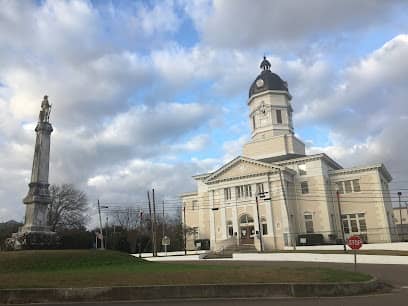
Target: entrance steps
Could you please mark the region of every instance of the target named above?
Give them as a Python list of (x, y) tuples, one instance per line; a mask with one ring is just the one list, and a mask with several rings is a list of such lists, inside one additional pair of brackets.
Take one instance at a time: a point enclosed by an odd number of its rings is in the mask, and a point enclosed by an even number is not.
[(235, 253), (259, 253), (253, 244), (245, 244), (243, 245), (238, 245), (240, 246), (234, 245), (226, 246), (226, 247), (219, 249), (215, 251), (212, 251), (203, 257), (203, 259), (207, 259), (226, 258), (232, 258), (232, 254)]

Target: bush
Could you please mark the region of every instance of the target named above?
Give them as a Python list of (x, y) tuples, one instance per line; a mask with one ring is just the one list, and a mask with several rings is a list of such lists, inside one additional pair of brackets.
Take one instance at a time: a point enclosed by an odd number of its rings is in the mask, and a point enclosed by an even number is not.
[(317, 245), (322, 245), (324, 240), (323, 235), (321, 234), (314, 234), (310, 233), (312, 234), (299, 234), (297, 237), (297, 245), (301, 246), (304, 245), (308, 246)]
[(94, 233), (84, 230), (68, 230), (58, 233), (58, 234), (60, 238), (60, 248), (65, 249), (87, 249), (94, 248), (95, 246), (95, 237)]

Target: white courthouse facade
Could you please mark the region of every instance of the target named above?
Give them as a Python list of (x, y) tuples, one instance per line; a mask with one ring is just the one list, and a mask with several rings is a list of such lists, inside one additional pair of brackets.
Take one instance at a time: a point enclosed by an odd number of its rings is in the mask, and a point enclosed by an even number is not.
[(352, 235), (360, 235), (367, 243), (390, 242), (395, 238), (395, 230), (392, 205), (388, 185), (392, 178), (384, 165), (380, 163), (372, 165), (345, 169), (335, 161), (325, 154), (306, 155), (304, 143), (294, 135), (292, 116), (291, 96), (286, 82), (270, 71), (270, 64), (265, 58), (261, 64), (261, 72), (250, 87), (248, 103), (250, 124), (252, 132), (251, 140), (243, 146), (243, 156), (237, 157), (214, 172), (197, 175), (193, 177), (197, 183), (197, 191), (183, 194), (181, 200), (185, 208), (185, 226), (190, 229), (187, 238), (187, 249), (195, 249), (197, 240), (209, 239), (212, 251), (232, 246), (253, 245), (258, 250), (275, 250), (296, 244), (325, 243), (341, 243), (344, 232), (345, 239)]

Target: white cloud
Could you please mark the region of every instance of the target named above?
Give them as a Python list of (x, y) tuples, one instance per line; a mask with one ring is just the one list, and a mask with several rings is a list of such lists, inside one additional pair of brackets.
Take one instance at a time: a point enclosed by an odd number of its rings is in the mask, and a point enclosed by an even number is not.
[(337, 159), (346, 166), (355, 166), (383, 162), (389, 169), (395, 180), (393, 188), (401, 188), (405, 183), (408, 170), (406, 155), (408, 145), (405, 139), (406, 119), (408, 112), (406, 101), (408, 90), (406, 86), (406, 72), (408, 68), (408, 35), (398, 35), (373, 52), (343, 71), (338, 90), (314, 100), (307, 101), (302, 111), (297, 117), (303, 123), (323, 124), (331, 129), (329, 137), (331, 144), (325, 147), (312, 145), (309, 149), (310, 154), (323, 151)]
[(139, 21), (140, 25), (143, 30), (147, 35), (151, 35), (162, 32), (175, 32), (181, 24), (181, 20), (177, 15), (175, 11), (175, 6), (173, 1), (166, 1), (162, 2), (154, 3), (153, 7), (149, 7), (143, 4), (141, 4), (136, 17)]
[(186, 151), (198, 151), (203, 150), (206, 146), (210, 145), (210, 140), (209, 135), (205, 134), (200, 134), (193, 137), (184, 143), (172, 145), (172, 149), (179, 151), (177, 150)]
[(273, 46), (275, 48), (279, 47), (292, 48), (294, 43), (313, 40), (315, 41), (329, 33), (344, 33), (348, 31), (357, 31), (379, 23), (380, 19), (382, 23), (392, 18), (390, 13), (397, 7), (405, 5), (403, 1), (375, 1), (365, 0), (355, 1), (349, 0), (338, 2), (319, 0), (308, 1), (300, 5), (298, 1), (291, 0), (271, 1), (266, 0), (254, 1), (247, 0), (225, 1), (216, 1), (196, 1), (186, 4), (186, 11), (191, 17), (202, 35), (205, 42), (214, 46), (234, 48), (248, 48)]

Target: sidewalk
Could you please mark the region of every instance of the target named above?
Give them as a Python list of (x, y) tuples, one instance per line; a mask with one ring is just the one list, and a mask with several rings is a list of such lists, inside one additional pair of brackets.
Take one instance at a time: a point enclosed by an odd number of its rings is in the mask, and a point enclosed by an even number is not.
[[(243, 261), (286, 261), (309, 262), (345, 263), (354, 263), (354, 254), (328, 254), (306, 253), (252, 253), (254, 254), (246, 253), (234, 253), (232, 260)], [(408, 265), (408, 256), (396, 256), (374, 255), (363, 255), (357, 254), (357, 262), (367, 264), (391, 264)]]
[[(213, 260), (220, 261), (283, 261), (306, 262), (346, 263), (354, 263), (354, 254), (330, 254), (308, 253), (234, 253), (232, 258), (202, 259), (200, 255), (175, 256), (149, 257), (143, 258), (149, 261), (159, 262), (164, 261), (200, 261), (204, 260), (209, 261)], [(357, 262), (364, 264), (385, 264), (408, 265), (408, 256), (401, 256), (371, 255), (357, 254)]]
[[(368, 244), (364, 244), (361, 249), (364, 250), (385, 250), (404, 251), (408, 251), (408, 242), (395, 242), (391, 243), (384, 243)], [(343, 245), (319, 245), (317, 246), (296, 246), (296, 250), (343, 250)], [(283, 249), (288, 250), (293, 250), (293, 247), (286, 247)]]

